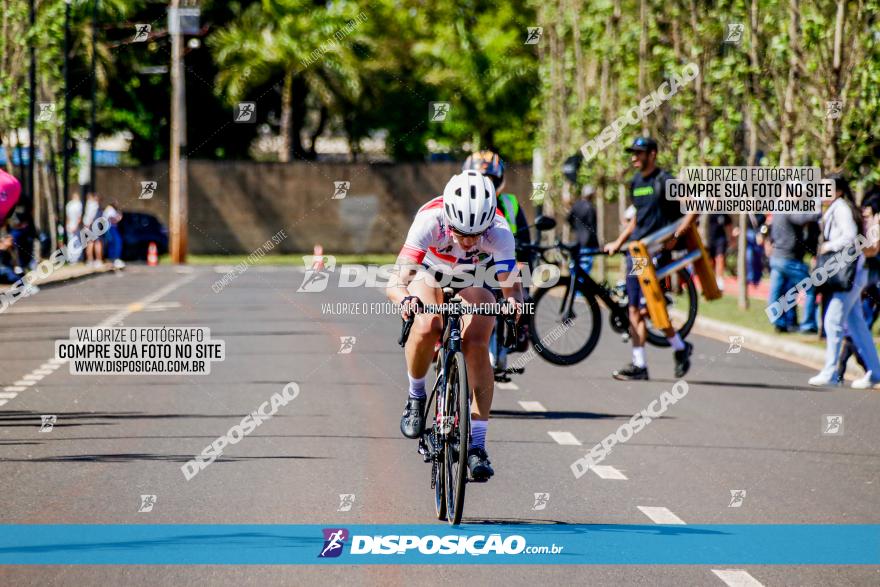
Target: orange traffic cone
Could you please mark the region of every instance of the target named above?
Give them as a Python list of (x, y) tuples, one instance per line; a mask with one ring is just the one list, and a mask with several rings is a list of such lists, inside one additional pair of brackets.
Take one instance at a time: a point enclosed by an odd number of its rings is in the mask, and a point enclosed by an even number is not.
[(150, 242), (148, 248), (147, 258), (147, 262), (148, 266), (156, 266), (158, 263), (158, 253), (157, 246), (155, 242)]
[(323, 252), (323, 248), (320, 244), (316, 244), (313, 249), (313, 255), (315, 258), (313, 264), (312, 269), (316, 271), (324, 271)]

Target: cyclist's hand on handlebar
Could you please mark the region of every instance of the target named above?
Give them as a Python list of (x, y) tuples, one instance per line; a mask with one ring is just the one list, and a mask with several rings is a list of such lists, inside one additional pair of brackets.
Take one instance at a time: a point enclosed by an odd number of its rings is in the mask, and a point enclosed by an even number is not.
[(616, 242), (607, 243), (603, 248), (604, 252), (610, 255), (616, 254), (620, 248), (620, 244)]
[(421, 301), (418, 297), (409, 295), (405, 297), (401, 302), (401, 316), (403, 320), (408, 321), (424, 307)]
[(512, 310), (514, 316), (517, 323), (520, 319), (522, 314), (523, 308), (523, 303), (512, 296), (505, 300), (508, 306), (508, 311)]

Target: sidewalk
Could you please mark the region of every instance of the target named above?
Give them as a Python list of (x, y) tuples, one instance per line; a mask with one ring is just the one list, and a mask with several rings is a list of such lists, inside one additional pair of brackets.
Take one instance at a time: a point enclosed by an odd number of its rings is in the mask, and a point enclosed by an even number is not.
[[(105, 263), (99, 267), (93, 267), (80, 263), (81, 264), (66, 265), (52, 272), (44, 278), (38, 277), (34, 282), (37, 286), (41, 286), (77, 279), (91, 275), (114, 271), (112, 263)], [(0, 293), (4, 292), (12, 288), (12, 284), (7, 285), (0, 285)]]

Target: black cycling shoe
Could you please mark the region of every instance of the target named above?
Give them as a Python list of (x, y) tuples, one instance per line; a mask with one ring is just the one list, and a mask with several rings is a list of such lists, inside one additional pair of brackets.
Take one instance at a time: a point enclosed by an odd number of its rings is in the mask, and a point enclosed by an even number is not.
[(647, 367), (637, 367), (631, 363), (621, 369), (613, 371), (612, 377), (618, 380), (649, 380), (649, 377)]
[(674, 351), (675, 369), (675, 375), (678, 379), (684, 377), (690, 368), (690, 357), (694, 348), (692, 344), (688, 342), (685, 342), (685, 348), (679, 351)]
[(413, 439), (417, 438), (421, 435), (424, 424), (424, 418), (423, 416), (426, 398), (408, 398), (403, 414), (400, 421), (400, 430), (405, 437)]
[(486, 481), (494, 475), (494, 471), (490, 464), (487, 453), (484, 448), (478, 447), (473, 447), (468, 450), (468, 467), (473, 481), (478, 482)]

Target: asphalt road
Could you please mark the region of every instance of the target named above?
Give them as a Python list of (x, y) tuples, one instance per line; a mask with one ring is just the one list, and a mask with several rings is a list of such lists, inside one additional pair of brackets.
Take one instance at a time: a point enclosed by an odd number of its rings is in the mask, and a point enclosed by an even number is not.
[[(396, 317), (325, 313), (322, 303), (383, 302), (381, 290), (328, 288), (324, 293), (296, 293), (304, 274), (297, 268), (250, 267), (216, 294), (212, 287), (225, 268), (135, 268), (44, 289), (5, 312), (0, 333), (0, 467), (0, 524), (126, 524), (130, 523), (267, 524), (435, 524), (428, 468), (397, 428), (406, 389), (404, 362), (396, 342), (400, 324)], [(609, 372), (628, 360), (629, 348), (606, 327), (596, 352), (578, 366), (563, 368), (535, 359), (513, 385), (496, 391), (488, 443), (497, 476), (488, 484), (468, 486), (465, 523), (655, 524), (682, 521), (689, 524), (880, 523), (880, 392), (807, 389), (808, 368), (750, 352), (728, 353), (728, 345), (698, 337), (687, 397), (609, 456), (602, 471), (575, 480), (569, 464), (674, 384), (669, 349), (648, 349), (653, 380), (628, 384), (612, 380)], [(712, 566), (450, 566), (427, 567), (373, 566), (0, 566), (0, 585), (168, 585), (191, 584), (318, 585), (410, 585), (430, 577), (431, 584), (725, 585)], [(67, 339), (70, 327), (99, 326), (203, 326), (225, 342), (227, 358), (204, 376), (72, 375), (52, 364), (55, 340)], [(736, 567), (745, 573), (724, 575), (730, 585), (880, 585), (880, 568), (871, 566), (756, 566)], [(300, 396), (188, 482), (179, 467), (292, 380), (300, 384)], [(844, 434), (822, 434), (824, 415), (843, 415)], [(137, 512), (143, 494), (157, 496), (152, 512)], [(52, 432), (40, 432), (42, 414), (58, 416)], [(351, 352), (340, 354), (340, 337), (357, 337)], [(732, 489), (747, 491), (740, 507), (730, 507)], [(355, 495), (351, 511), (340, 511), (340, 494)], [(545, 509), (535, 509), (535, 493), (549, 493)]]

